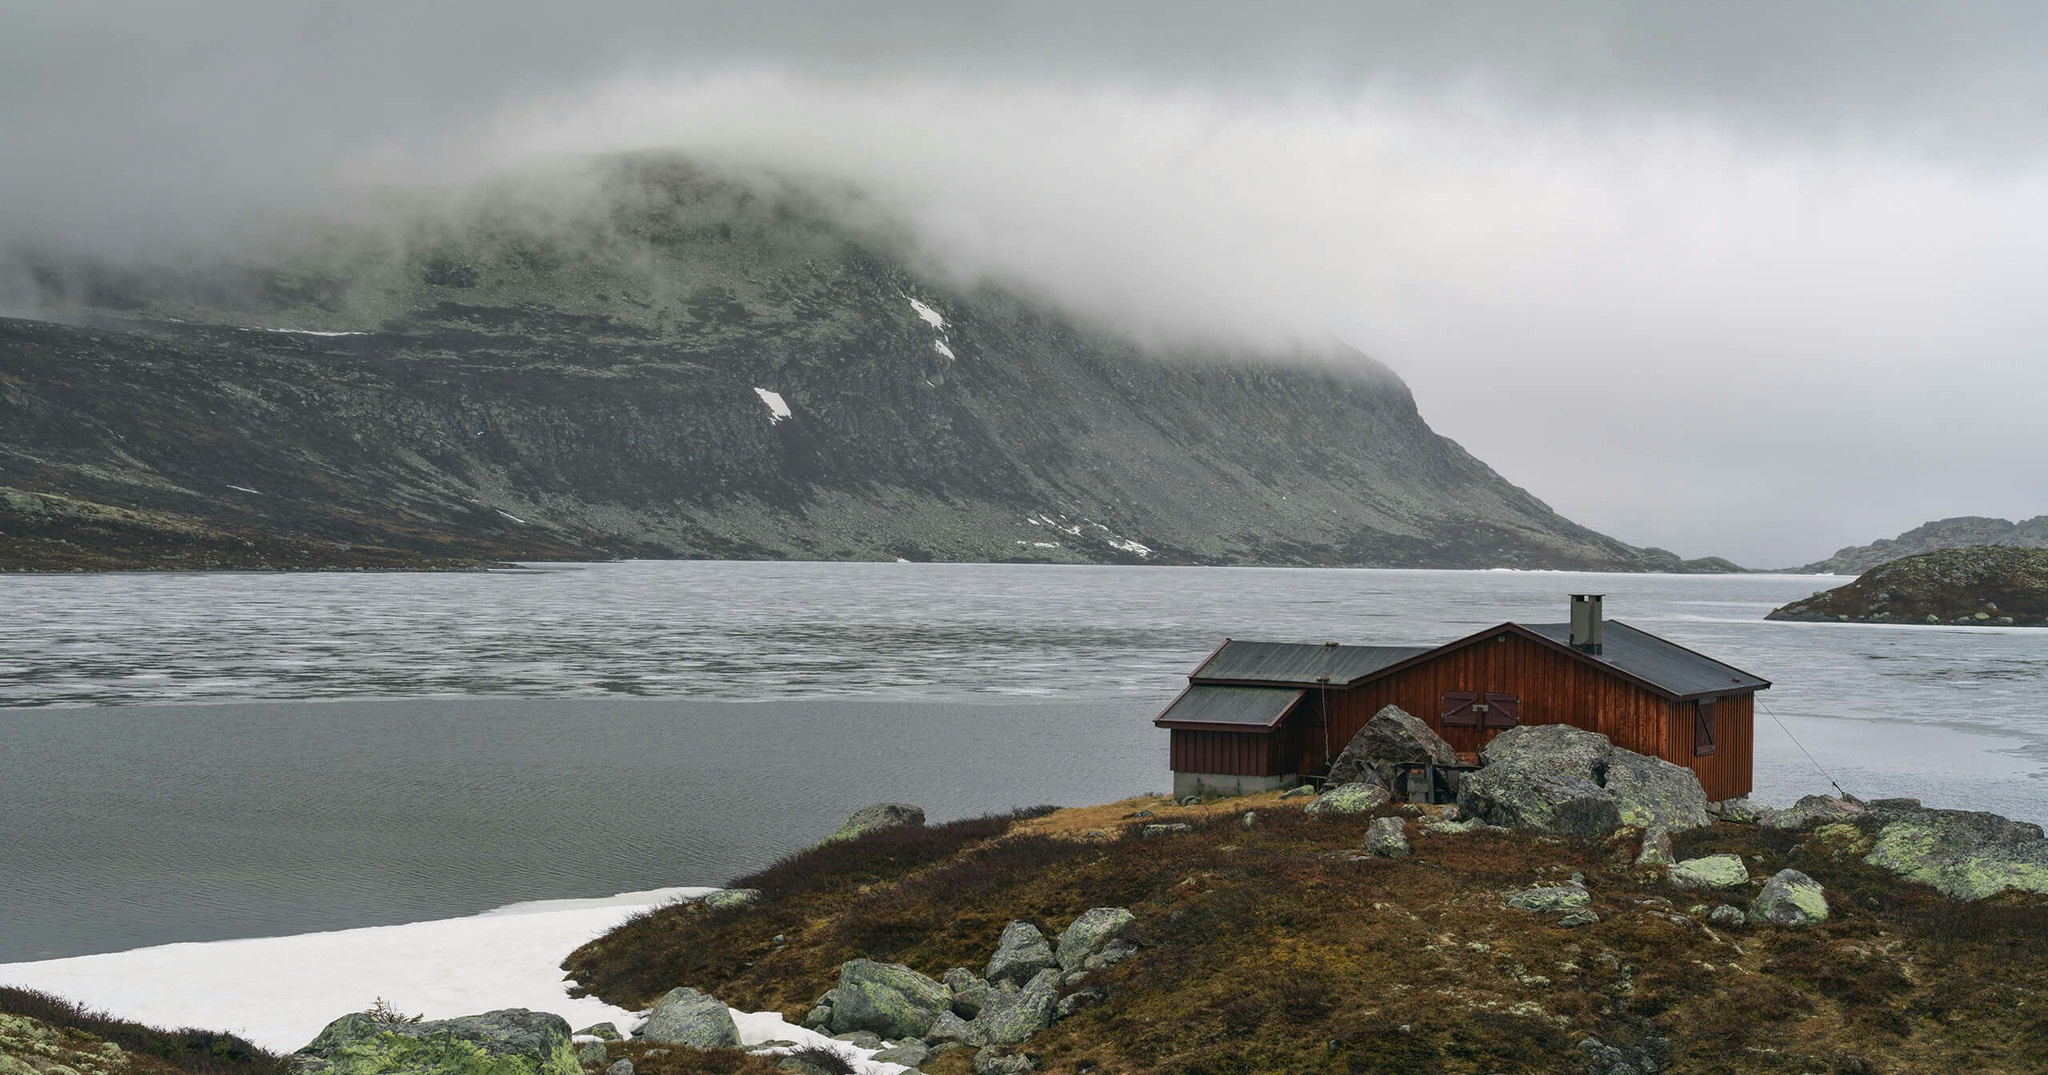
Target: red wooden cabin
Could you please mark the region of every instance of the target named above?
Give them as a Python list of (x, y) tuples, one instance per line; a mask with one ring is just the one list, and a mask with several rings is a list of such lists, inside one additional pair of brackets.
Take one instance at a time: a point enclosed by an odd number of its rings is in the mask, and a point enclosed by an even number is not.
[(1754, 694), (1770, 682), (1623, 623), (1602, 621), (1599, 595), (1574, 595), (1571, 623), (1527, 625), (1507, 622), (1435, 648), (1227, 641), (1189, 676), (1189, 686), (1154, 722), (1170, 730), (1175, 796), (1237, 794), (1288, 786), (1325, 772), (1331, 760), (1379, 709), (1391, 703), (1422, 719), (1462, 753), (1475, 754), (1495, 733), (1518, 724), (1566, 723), (1605, 734), (1615, 745), (1689, 767), (1698, 775), (1712, 801), (1748, 794), (1752, 780)]

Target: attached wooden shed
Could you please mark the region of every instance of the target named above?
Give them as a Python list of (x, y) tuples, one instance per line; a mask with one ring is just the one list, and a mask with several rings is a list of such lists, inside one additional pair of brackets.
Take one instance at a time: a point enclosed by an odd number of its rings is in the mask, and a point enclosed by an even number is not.
[(1176, 796), (1246, 793), (1286, 786), (1325, 772), (1331, 760), (1379, 709), (1391, 703), (1422, 719), (1462, 753), (1475, 755), (1494, 734), (1519, 724), (1567, 723), (1606, 735), (1615, 745), (1692, 768), (1713, 801), (1744, 795), (1752, 788), (1754, 694), (1770, 682), (1624, 623), (1602, 622), (1597, 594), (1573, 598), (1574, 622), (1530, 625), (1504, 623), (1434, 648), (1227, 641), (1189, 676), (1190, 685), (1154, 722), (1170, 731)]

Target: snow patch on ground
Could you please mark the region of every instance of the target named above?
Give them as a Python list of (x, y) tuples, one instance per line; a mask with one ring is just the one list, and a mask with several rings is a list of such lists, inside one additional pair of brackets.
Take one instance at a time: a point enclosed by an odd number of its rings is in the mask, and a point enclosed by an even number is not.
[(946, 319), (931, 307), (914, 298), (908, 298), (909, 303), (917, 315), (936, 330), (944, 331), (947, 327)]
[(519, 524), (526, 525), (527, 521), (501, 509), (494, 509), (496, 513), (507, 519)]
[(254, 495), (262, 495), (259, 490), (243, 486), (232, 484), (227, 484), (226, 487), (230, 489), (247, 493)]
[(516, 1007), (555, 1012), (576, 1028), (607, 1020), (630, 1032), (640, 1016), (592, 998), (569, 998), (559, 964), (571, 951), (641, 911), (715, 891), (709, 888), (667, 888), (599, 898), (518, 904), (463, 918), (271, 938), (173, 944), (130, 951), (0, 966), (0, 983), (39, 989), (152, 1026), (226, 1029), (269, 1049), (287, 1052), (301, 1048), (334, 1018), (367, 1008), (380, 997), (402, 1011), (439, 1019)]
[(957, 360), (954, 353), (943, 339), (934, 340), (934, 347), (936, 351), (945, 357), (950, 360)]
[(1111, 547), (1123, 551), (1132, 553), (1141, 557), (1149, 557), (1154, 553), (1150, 548), (1137, 542), (1126, 539), (1120, 539), (1112, 537), (1108, 542)]
[(792, 415), (792, 411), (779, 393), (755, 386), (754, 390), (762, 401), (769, 408), (771, 425), (778, 423)]

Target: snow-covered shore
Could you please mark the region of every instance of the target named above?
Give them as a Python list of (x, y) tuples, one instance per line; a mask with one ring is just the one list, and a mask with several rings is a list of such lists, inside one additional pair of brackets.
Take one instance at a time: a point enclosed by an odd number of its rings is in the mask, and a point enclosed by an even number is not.
[[(627, 1032), (640, 1016), (592, 997), (570, 998), (559, 964), (568, 953), (641, 911), (715, 890), (680, 886), (593, 899), (555, 900), (516, 904), (469, 917), (290, 936), (179, 944), (37, 962), (0, 964), (0, 984), (38, 989), (109, 1012), (119, 1018), (170, 1028), (191, 1026), (232, 1032), (272, 1051), (291, 1052), (306, 1044), (331, 1020), (381, 1000), (402, 1011), (440, 1019), (511, 1007), (554, 1012), (578, 1029), (608, 1019)], [(806, 1044), (830, 1039), (784, 1022), (777, 1012), (733, 1013), (745, 1044), (781, 1039)], [(865, 1072), (882, 1075), (903, 1070), (899, 1065), (864, 1063)], [(868, 1053), (835, 1041), (835, 1047), (865, 1057)]]

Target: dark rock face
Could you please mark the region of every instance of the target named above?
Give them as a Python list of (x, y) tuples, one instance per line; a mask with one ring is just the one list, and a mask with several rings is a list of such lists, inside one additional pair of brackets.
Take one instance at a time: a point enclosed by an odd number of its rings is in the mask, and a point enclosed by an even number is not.
[(2048, 548), (2048, 514), (2015, 523), (2005, 519), (1985, 517), (1959, 517), (1928, 522), (1895, 538), (1881, 539), (1865, 546), (1845, 547), (1827, 559), (1790, 570), (1797, 572), (1859, 575), (1884, 563), (1928, 552), (1978, 546), (2005, 546), (2025, 548)]
[[(1154, 354), (993, 289), (955, 291), (916, 276), (883, 244), (838, 226), (802, 193), (740, 188), (669, 161), (614, 163), (585, 215), (546, 231), (510, 225), (511, 213), (419, 222), (409, 242), (357, 236), (256, 271), (109, 274), (57, 265), (47, 275), (90, 278), (59, 323), (0, 320), (0, 488), (56, 493), (110, 510), (143, 512), (147, 535), (96, 561), (60, 533), (4, 546), (10, 567), (205, 566), (231, 554), (297, 567), (282, 554), (237, 552), (244, 534), (283, 536), (333, 560), (359, 549), (471, 559), (586, 559), (612, 556), (1158, 563), (1262, 563), (1692, 571), (1673, 554), (1633, 548), (1567, 521), (1426, 426), (1400, 379), (1358, 353), (1301, 355), (1279, 364), (1228, 352)], [(193, 563), (161, 551), (183, 527), (231, 535)], [(30, 515), (0, 505), (0, 527), (13, 537)]]
[(1978, 546), (1913, 555), (1873, 568), (1851, 583), (1772, 610), (1766, 619), (1814, 622), (1856, 622), (1982, 626), (2048, 626), (2048, 549)]
[(349, 1014), (329, 1024), (313, 1041), (291, 1057), (293, 1070), (304, 1075), (397, 1075), (408, 1072), (435, 1071), (469, 1075), (581, 1075), (568, 1022), (557, 1015), (521, 1009), (509, 1009), (446, 1020), (414, 1023), (385, 1021), (364, 1013)]
[(1327, 779), (1333, 785), (1361, 782), (1373, 784), (1394, 793), (1398, 797), (1405, 797), (1406, 788), (1396, 786), (1396, 765), (1400, 763), (1431, 762), (1441, 765), (1454, 765), (1459, 761), (1457, 751), (1422, 721), (1396, 706), (1387, 705), (1364, 725), (1333, 761)]

